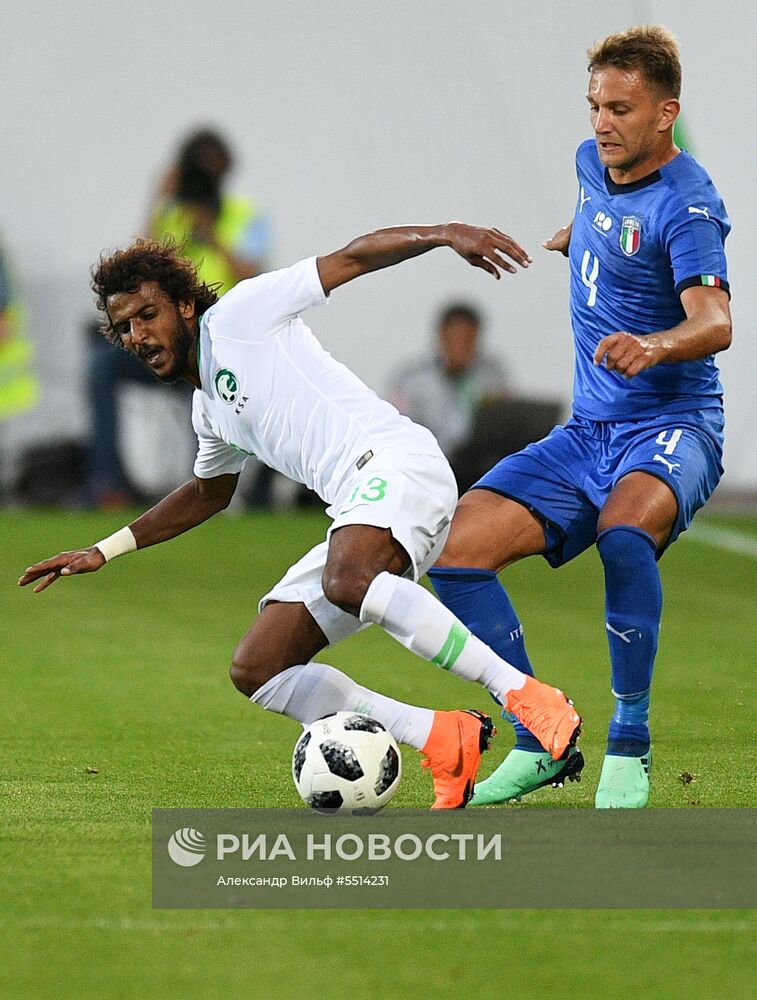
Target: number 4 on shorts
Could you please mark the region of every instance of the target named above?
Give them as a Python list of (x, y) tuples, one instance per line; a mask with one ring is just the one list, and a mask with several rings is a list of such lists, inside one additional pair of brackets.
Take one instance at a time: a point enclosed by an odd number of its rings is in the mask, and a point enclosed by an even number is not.
[(664, 446), (664, 454), (669, 455), (673, 453), (680, 438), (682, 433), (682, 429), (676, 429), (670, 432), (666, 431), (662, 431), (656, 438), (656, 444)]

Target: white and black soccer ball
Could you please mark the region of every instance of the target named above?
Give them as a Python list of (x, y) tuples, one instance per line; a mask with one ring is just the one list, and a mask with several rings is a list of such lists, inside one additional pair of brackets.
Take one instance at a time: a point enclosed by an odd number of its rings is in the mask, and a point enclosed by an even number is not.
[(397, 790), (402, 775), (402, 758), (396, 741), (381, 723), (365, 715), (342, 711), (317, 720), (305, 729), (295, 745), (292, 762), (292, 774), (297, 791), (305, 802), (319, 812), (350, 814), (375, 812), (387, 804)]

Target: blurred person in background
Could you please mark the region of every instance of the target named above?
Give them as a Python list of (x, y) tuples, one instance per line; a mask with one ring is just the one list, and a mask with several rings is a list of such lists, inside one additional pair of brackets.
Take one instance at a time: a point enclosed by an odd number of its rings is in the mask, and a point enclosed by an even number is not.
[[(4, 422), (29, 410), (36, 405), (38, 397), (38, 384), (33, 369), (33, 348), (25, 333), (24, 311), (18, 296), (12, 276), (9, 258), (0, 243), (0, 422)], [(0, 498), (7, 486), (7, 457), (3, 453), (3, 437), (0, 433)]]
[[(229, 144), (212, 128), (194, 130), (181, 143), (174, 163), (163, 175), (150, 210), (146, 232), (161, 243), (168, 236), (184, 247), (183, 253), (196, 265), (202, 281), (223, 294), (241, 280), (255, 275), (266, 269), (269, 252), (268, 223), (252, 200), (226, 191), (226, 182), (235, 162)], [(119, 509), (144, 500), (123, 468), (119, 445), (118, 389), (127, 383), (153, 387), (155, 383), (143, 366), (125, 352), (112, 352), (99, 334), (97, 320), (88, 324), (89, 356), (87, 387), (94, 430), (89, 449), (89, 501), (98, 508)], [(256, 506), (270, 505), (271, 474), (260, 466), (251, 476), (250, 495)], [(191, 395), (183, 383), (173, 390), (185, 396), (187, 407)]]
[(476, 411), (485, 400), (505, 397), (508, 393), (508, 374), (500, 360), (481, 348), (483, 321), (480, 312), (469, 303), (459, 302), (446, 306), (437, 319), (433, 350), (395, 370), (389, 382), (388, 397), (401, 412), (433, 432), (459, 479), (455, 458), (470, 440)]
[(218, 294), (222, 294), (242, 279), (254, 276), (265, 270), (270, 250), (268, 224), (253, 200), (229, 192), (224, 188), (234, 162), (229, 145), (215, 130), (203, 128), (192, 132), (180, 145), (175, 164), (163, 175), (149, 218), (147, 230), (150, 236), (161, 243), (168, 235), (184, 246), (183, 252), (197, 267), (201, 278), (207, 285), (218, 285)]

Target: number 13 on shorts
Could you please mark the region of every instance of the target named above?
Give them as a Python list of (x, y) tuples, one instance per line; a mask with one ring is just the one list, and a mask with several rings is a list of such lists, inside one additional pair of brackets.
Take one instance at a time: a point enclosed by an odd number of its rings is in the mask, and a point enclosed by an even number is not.
[(374, 476), (356, 485), (352, 493), (346, 502), (344, 506), (340, 509), (340, 513), (345, 513), (347, 508), (354, 506), (359, 506), (361, 502), (376, 502), (382, 500), (386, 495), (388, 484), (386, 480), (377, 476)]

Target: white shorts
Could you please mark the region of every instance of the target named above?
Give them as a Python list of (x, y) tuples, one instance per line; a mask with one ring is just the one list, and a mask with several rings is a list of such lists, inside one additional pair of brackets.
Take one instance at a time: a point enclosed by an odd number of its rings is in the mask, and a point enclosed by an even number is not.
[(457, 484), (446, 458), (440, 452), (433, 454), (375, 455), (347, 485), (338, 499), (326, 512), (333, 520), (325, 541), (316, 546), (290, 568), (278, 584), (260, 600), (259, 612), (270, 602), (300, 603), (305, 604), (331, 645), (367, 626), (351, 615), (329, 602), (323, 594), (322, 578), (328, 552), (329, 537), (334, 530), (352, 524), (388, 528), (410, 557), (411, 567), (407, 574), (417, 581), (438, 559), (446, 541), (458, 498)]

